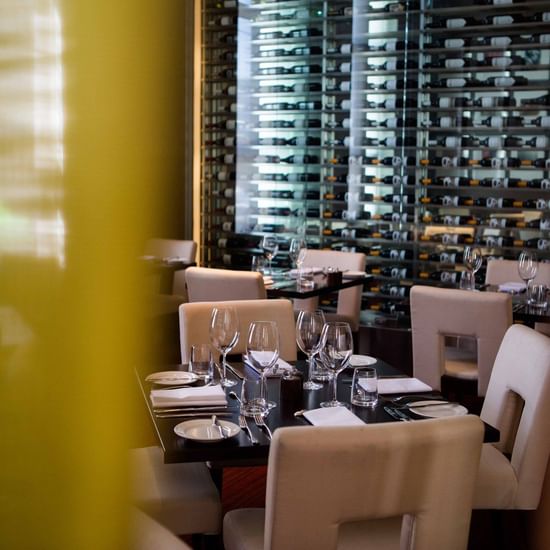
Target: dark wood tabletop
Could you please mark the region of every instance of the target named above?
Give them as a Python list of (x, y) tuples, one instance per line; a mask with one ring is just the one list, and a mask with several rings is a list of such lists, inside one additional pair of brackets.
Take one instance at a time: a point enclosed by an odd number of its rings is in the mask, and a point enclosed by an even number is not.
[(295, 279), (276, 278), (272, 285), (266, 286), (266, 290), (268, 298), (291, 298), (304, 299), (322, 295), (328, 294), (356, 286), (362, 285), (372, 277), (370, 274), (363, 277), (354, 277), (346, 278), (345, 272), (341, 281), (336, 283), (329, 283), (328, 277), (321, 273), (314, 276), (315, 287), (311, 289), (305, 289), (300, 287)]
[[(265, 433), (255, 425), (253, 419), (248, 419), (249, 426), (259, 441), (259, 445), (253, 445), (244, 430), (232, 438), (216, 442), (203, 443), (185, 439), (175, 434), (174, 427), (189, 418), (174, 417), (170, 418), (159, 418), (151, 406), (149, 395), (151, 384), (144, 381), (146, 373), (138, 373), (139, 385), (161, 446), (164, 452), (165, 463), (209, 461), (235, 465), (263, 464), (267, 462), (270, 441)], [(295, 417), (294, 413), (301, 409), (313, 409), (319, 407), (320, 402), (330, 400), (332, 396), (329, 384), (325, 382), (322, 389), (315, 391), (302, 391), (297, 399), (288, 400), (280, 393), (281, 378), (268, 378), (268, 396), (278, 404), (270, 413), (265, 421), (272, 431), (283, 426), (311, 426), (304, 417)], [(374, 409), (351, 406), (351, 411), (367, 423), (392, 422), (396, 421), (384, 409), (392, 396), (381, 396), (377, 405)], [(347, 369), (338, 376), (338, 399), (349, 403), (353, 369)], [(380, 377), (403, 377), (402, 373), (379, 359), (374, 365)], [(228, 415), (219, 418), (238, 424), (239, 408), (238, 401), (228, 396)], [(232, 363), (239, 383), (225, 392), (233, 391), (240, 395), (240, 378), (244, 373), (242, 364)], [(486, 425), (485, 441), (499, 441), (499, 431)], [(180, 365), (149, 370), (186, 370), (186, 366)], [(298, 361), (297, 366), (300, 371), (305, 370), (305, 363)], [(411, 412), (406, 411), (412, 420), (422, 420)]]

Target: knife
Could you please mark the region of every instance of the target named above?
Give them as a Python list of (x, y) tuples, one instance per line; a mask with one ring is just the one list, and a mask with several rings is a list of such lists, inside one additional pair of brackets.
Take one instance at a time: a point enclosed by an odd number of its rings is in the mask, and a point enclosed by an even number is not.
[(384, 408), (385, 412), (391, 416), (393, 418), (397, 420), (404, 421), (411, 421), (412, 419), (401, 411), (385, 406)]
[[(188, 413), (182, 412), (184, 413), (155, 413), (156, 418), (162, 419), (169, 418), (190, 418), (207, 417), (211, 417), (211, 412), (206, 411), (204, 412)], [(218, 412), (216, 416), (232, 416), (233, 413), (227, 412)]]

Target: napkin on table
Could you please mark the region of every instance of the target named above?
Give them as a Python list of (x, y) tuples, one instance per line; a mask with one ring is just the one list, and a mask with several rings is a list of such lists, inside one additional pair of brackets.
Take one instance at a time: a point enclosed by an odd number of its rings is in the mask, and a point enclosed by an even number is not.
[[(282, 359), (278, 359), (275, 365), (266, 371), (266, 376), (275, 377), (283, 375), (286, 372), (290, 372), (294, 371), (295, 367), (294, 367)], [(259, 374), (261, 374), (260, 370), (254, 366), (250, 360), (245, 356), (243, 356), (243, 361), (252, 369)], [(267, 356), (271, 356), (271, 352), (266, 352)]]
[(503, 283), (498, 286), (498, 290), (501, 292), (514, 293), (519, 293), (525, 290), (527, 288), (526, 287), (525, 283), (515, 282), (505, 282), (507, 283)]
[[(318, 274), (323, 272), (323, 268), (321, 267), (302, 267), (301, 269), (302, 273), (309, 273)], [(289, 273), (293, 277), (297, 277), (299, 273), (299, 269), (291, 269)]]
[(411, 393), (417, 393), (433, 391), (433, 388), (416, 378), (408, 378), (405, 377), (401, 378), (378, 378), (378, 390), (379, 394)]
[(315, 426), (341, 426), (364, 425), (365, 423), (348, 409), (345, 407), (340, 406), (336, 407), (330, 407), (314, 409), (304, 412), (303, 416), (312, 424)]
[(195, 406), (210, 405), (227, 405), (227, 399), (224, 391), (219, 383), (218, 385), (197, 387), (151, 390), (150, 396), (153, 407)]

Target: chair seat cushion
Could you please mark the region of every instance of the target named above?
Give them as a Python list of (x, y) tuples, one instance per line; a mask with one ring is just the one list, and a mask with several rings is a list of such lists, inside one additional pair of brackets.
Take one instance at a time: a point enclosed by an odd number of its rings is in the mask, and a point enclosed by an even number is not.
[(478, 377), (478, 370), (476, 353), (465, 349), (450, 347), (445, 347), (445, 374), (452, 377), (470, 380), (476, 380)]
[(509, 509), (513, 507), (518, 485), (518, 481), (510, 461), (497, 449), (492, 444), (483, 444), (482, 449), (478, 477), (475, 489), (473, 509)]
[(135, 505), (173, 532), (179, 535), (198, 533), (211, 534), (219, 533), (221, 524), (221, 504), (218, 492), (204, 463), (163, 464), (162, 450), (157, 446), (131, 450), (131, 462), (133, 478), (133, 496)]
[(263, 550), (264, 544), (264, 531), (265, 509), (261, 508), (237, 509), (229, 512), (224, 516), (223, 525), (223, 541), (225, 550)]

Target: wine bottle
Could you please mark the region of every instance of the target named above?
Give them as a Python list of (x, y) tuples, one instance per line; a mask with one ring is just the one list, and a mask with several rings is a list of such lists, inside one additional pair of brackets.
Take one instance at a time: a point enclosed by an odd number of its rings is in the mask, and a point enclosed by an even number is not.
[(550, 116), (540, 116), (533, 119), (531, 119), (530, 124), (534, 125), (535, 126), (547, 128), (550, 127)]
[(407, 213), (391, 212), (387, 212), (383, 214), (382, 213), (381, 218), (383, 221), (387, 221), (395, 223), (414, 223), (414, 215)]
[[(400, 249), (390, 249), (384, 248), (378, 252), (379, 257), (387, 258), (395, 260), (409, 260), (413, 259), (414, 255), (413, 251), (408, 249), (398, 250)], [(377, 255), (371, 253), (371, 255)]]
[(218, 122), (206, 124), (205, 127), (208, 129), (234, 130), (236, 129), (236, 121), (233, 119), (226, 119)]
[(484, 96), (474, 100), (474, 105), (480, 107), (484, 107), (489, 108), (503, 106), (501, 107), (515, 106), (516, 102), (515, 98), (511, 97), (507, 97), (499, 96), (501, 97)]
[(228, 33), (221, 35), (218, 39), (220, 43), (227, 44), (236, 44), (236, 34), (232, 33)]
[[(368, 65), (369, 70), (393, 71), (400, 70), (398, 71), (409, 69), (417, 69), (418, 67), (417, 62), (411, 59), (399, 59), (395, 58), (393, 59), (389, 59), (381, 64), (377, 65)], [(409, 87), (418, 87), (416, 86), (406, 86)]]
[(515, 55), (505, 56), (494, 57), (490, 58), (490, 66), (505, 69), (513, 65), (518, 66), (525, 65), (527, 61), (523, 57)]
[(383, 294), (396, 297), (408, 297), (410, 293), (410, 287), (406, 286), (392, 285), (385, 284), (380, 286), (380, 293)]
[(385, 194), (387, 195), (373, 197), (376, 200), (381, 201), (398, 205), (403, 204), (407, 205), (408, 204), (415, 204), (416, 199), (414, 194)]
[(550, 94), (546, 94), (541, 96), (533, 98), (523, 99), (521, 101), (522, 105), (545, 106), (549, 106), (550, 104)]
[[(455, 176), (444, 176), (442, 177), (437, 177), (435, 180), (435, 185), (447, 187), (464, 187), (477, 186), (480, 180), (471, 178)], [(428, 185), (432, 183), (431, 178), (426, 178), (431, 180), (427, 182), (421, 181), (424, 185)]]
[(468, 26), (474, 26), (478, 24), (476, 19), (471, 17), (443, 18), (435, 17), (431, 22), (426, 25), (426, 28), (442, 29), (443, 28), (451, 29), (462, 28)]
[(391, 136), (383, 139), (379, 141), (379, 146), (395, 147), (399, 147), (403, 146), (408, 147), (412, 147), (416, 146), (417, 141), (415, 136), (407, 136), (403, 137), (399, 136)]
[(529, 147), (542, 148), (548, 148), (550, 144), (550, 139), (546, 136), (538, 136), (530, 139), (526, 140), (525, 145)]
[(287, 157), (279, 159), (282, 163), (296, 164), (319, 164), (319, 157), (315, 155), (304, 154), (306, 155), (291, 155)]
[(494, 26), (509, 25), (518, 24), (524, 22), (525, 18), (520, 14), (507, 14), (503, 15), (492, 15), (487, 17), (488, 23)]
[(236, 176), (236, 172), (234, 171), (230, 171), (222, 170), (218, 172), (217, 171), (216, 178), (218, 181), (234, 181)]
[(526, 77), (518, 76), (512, 77), (490, 77), (486, 79), (484, 85), (488, 86), (501, 87), (505, 87), (524, 86), (528, 85), (528, 80)]
[(380, 269), (380, 274), (386, 277), (397, 279), (404, 279), (412, 277), (412, 269), (407, 267), (401, 266), (387, 266)]
[(226, 87), (222, 90), (222, 94), (224, 95), (231, 96), (235, 96), (237, 93), (237, 86), (235, 85), (231, 85)]
[(526, 188), (528, 183), (524, 180), (519, 178), (485, 178), (480, 181), (480, 186), (484, 187), (501, 188)]
[(205, 160), (207, 162), (211, 162), (227, 164), (234, 164), (235, 162), (236, 155), (234, 154), (223, 154), (218, 156), (210, 157), (206, 157)]
[(418, 88), (418, 81), (413, 79), (391, 79), (382, 83), (379, 87), (380, 89), (391, 90), (398, 90), (409, 89), (407, 90)]
[(474, 161), (469, 159), (465, 157), (451, 157), (445, 156), (441, 157), (437, 156), (435, 157), (430, 157), (427, 159), (422, 159), (420, 162), (421, 165), (439, 166), (446, 167), (452, 167), (467, 166), (471, 165)]
[(404, 108), (414, 108), (417, 106), (417, 102), (416, 97), (406, 97), (404, 100), (403, 97), (391, 97), (393, 98), (388, 98), (381, 102), (377, 104), (377, 107), (390, 110)]
[(531, 180), (528, 182), (528, 187), (531, 188), (545, 189), (546, 190), (550, 189), (550, 179), (546, 178), (537, 179), (539, 178)]
[(298, 101), (296, 104), (296, 109), (301, 110), (318, 110), (322, 109), (322, 105), (321, 101), (313, 101), (309, 100), (311, 101)]
[(444, 117), (439, 117), (434, 121), (433, 126), (444, 128), (457, 127), (465, 127), (472, 126), (472, 122), (469, 117), (453, 116), (442, 116)]
[(550, 158), (538, 158), (540, 159), (536, 159), (533, 161), (533, 165), (538, 168), (549, 169), (550, 169)]
[(469, 197), (456, 196), (444, 195), (437, 195), (433, 196), (426, 196), (419, 199), (422, 204), (433, 204), (447, 206), (459, 206), (461, 205), (472, 206), (474, 202), (473, 198)]
[(485, 146), (491, 148), (514, 147), (519, 147), (523, 146), (523, 139), (518, 137), (510, 136), (506, 137), (498, 136), (492, 136), (480, 141), (480, 145)]
[(436, 146), (438, 145), (443, 147), (450, 148), (467, 147), (480, 145), (477, 139), (469, 136), (447, 136), (438, 140), (430, 140), (429, 143), (430, 146)]
[(299, 65), (291, 67), (290, 72), (293, 74), (314, 74), (321, 73), (322, 69), (321, 65), (315, 64), (311, 64), (307, 65)]
[(532, 239), (528, 239), (524, 241), (523, 246), (527, 248), (532, 248), (545, 251), (550, 249), (550, 239), (534, 238)]
[(232, 186), (231, 188), (224, 188), (210, 191), (211, 195), (218, 197), (229, 199), (234, 198), (235, 194), (235, 190)]
[[(292, 173), (287, 175), (287, 181), (292, 182), (320, 182), (320, 174), (316, 173)], [(315, 192), (311, 190), (307, 192)]]
[(291, 190), (260, 190), (257, 192), (257, 196), (263, 198), (277, 198), (290, 199), (294, 198), (294, 192)]
[(297, 136), (287, 140), (287, 145), (302, 146), (317, 146), (321, 144), (321, 141), (320, 137), (310, 136)]
[(433, 217), (430, 223), (438, 224), (443, 225), (458, 226), (465, 225), (478, 225), (478, 222), (476, 218), (472, 216), (448, 215), (444, 215), (442, 216), (437, 216)]
[(437, 79), (433, 81), (426, 83), (426, 86), (432, 88), (461, 88), (476, 87), (482, 85), (482, 84), (479, 80), (472, 78), (456, 77), (458, 78), (449, 78)]
[(523, 201), (518, 201), (512, 198), (496, 197), (480, 197), (475, 200), (475, 205), (484, 207), (493, 208), (513, 208), (511, 207), (520, 208), (523, 206)]
[(488, 236), (480, 240), (482, 245), (483, 244), (488, 247), (514, 247), (515, 241), (513, 237), (501, 236), (502, 237), (492, 236)]
[(416, 119), (412, 118), (406, 118), (404, 119), (400, 117), (392, 117), (394, 118), (389, 118), (379, 123), (379, 126), (384, 127), (391, 128), (412, 127), (416, 127), (417, 123), (416, 124)]
[(419, 2), (408, 0), (398, 2), (394, 2), (387, 4), (383, 7), (383, 12), (396, 13), (400, 13), (405, 11), (414, 10), (419, 10)]
[(420, 272), (419, 277), (424, 279), (428, 279), (444, 283), (445, 284), (457, 284), (459, 276), (457, 272), (443, 271), (437, 270), (432, 272)]
[(433, 60), (424, 64), (424, 68), (445, 68), (454, 69), (472, 67), (478, 66), (479, 62), (473, 58), (467, 57), (458, 57), (454, 58), (450, 58)]
[(352, 16), (353, 12), (353, 8), (350, 6), (347, 6), (343, 7), (329, 7), (328, 9), (327, 16), (331, 17), (338, 16), (345, 16), (347, 17)]
[(225, 15), (220, 17), (219, 17), (212, 20), (208, 22), (209, 25), (216, 26), (227, 26), (236, 25), (237, 23), (237, 16)]
[(236, 69), (232, 68), (227, 68), (217, 73), (219, 78), (221, 78), (230, 80), (231, 79), (235, 79), (236, 77)]
[[(322, 47), (318, 46), (304, 46), (300, 47), (295, 47), (290, 50), (290, 55), (296, 56), (300, 56), (319, 55), (323, 53)], [(319, 72), (318, 70), (314, 72)]]
[(515, 116), (501, 117), (503, 116), (491, 116), (482, 120), (480, 124), (493, 128), (501, 128), (508, 127), (523, 126), (523, 117)]
[(415, 50), (419, 48), (418, 43), (413, 41), (393, 40), (387, 40), (385, 44), (381, 48), (382, 51), (392, 51), (411, 50)]
[(281, 146), (283, 146), (287, 144), (287, 140), (285, 138), (277, 137), (271, 137), (267, 138), (261, 138), (259, 141), (259, 145)]
[(323, 34), (323, 30), (313, 27), (309, 28), (295, 29), (287, 33), (286, 37), (293, 38), (295, 37), (302, 38), (317, 36), (321, 36)]

